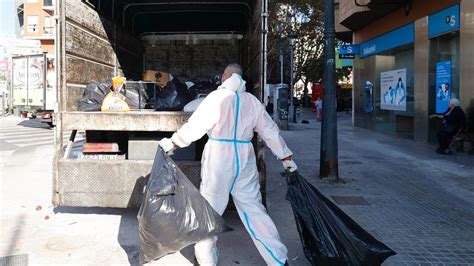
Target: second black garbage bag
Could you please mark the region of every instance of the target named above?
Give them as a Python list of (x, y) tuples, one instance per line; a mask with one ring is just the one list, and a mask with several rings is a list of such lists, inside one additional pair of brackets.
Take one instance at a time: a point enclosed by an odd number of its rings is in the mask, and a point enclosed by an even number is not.
[(312, 265), (379, 265), (389, 257), (396, 254), (394, 251), (373, 237), (328, 199), (323, 195), (303, 177), (298, 172), (288, 173), (287, 171), (286, 176), (288, 187), (286, 198), (292, 206), (297, 227), (306, 257)]
[(145, 196), (137, 216), (139, 224), (140, 248), (140, 254), (139, 259), (141, 264), (156, 260), (168, 254), (177, 252), (189, 245), (230, 230), (220, 215), (216, 213), (191, 182), (176, 165), (171, 158), (158, 148), (145, 192)]

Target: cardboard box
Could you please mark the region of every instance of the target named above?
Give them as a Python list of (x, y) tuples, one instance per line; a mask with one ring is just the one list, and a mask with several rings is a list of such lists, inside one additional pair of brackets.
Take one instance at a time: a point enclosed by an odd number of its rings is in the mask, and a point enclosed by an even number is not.
[(166, 86), (170, 79), (170, 74), (165, 72), (150, 70), (145, 70), (143, 74), (143, 80), (146, 81), (152, 81), (158, 83), (156, 84), (162, 88)]

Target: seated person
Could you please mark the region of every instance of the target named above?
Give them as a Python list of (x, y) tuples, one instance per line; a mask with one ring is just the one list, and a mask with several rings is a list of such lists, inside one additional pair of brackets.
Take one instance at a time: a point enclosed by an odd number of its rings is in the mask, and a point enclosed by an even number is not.
[(448, 108), (446, 112), (442, 114), (434, 114), (430, 115), (430, 119), (437, 118), (443, 120), (443, 123), (437, 134), (438, 140), (438, 147), (435, 152), (442, 154), (446, 154), (450, 153), (449, 146), (451, 142), (454, 135), (461, 129), (465, 127), (466, 121), (466, 117), (464, 111), (461, 109), (459, 100), (455, 98), (452, 98), (449, 103)]

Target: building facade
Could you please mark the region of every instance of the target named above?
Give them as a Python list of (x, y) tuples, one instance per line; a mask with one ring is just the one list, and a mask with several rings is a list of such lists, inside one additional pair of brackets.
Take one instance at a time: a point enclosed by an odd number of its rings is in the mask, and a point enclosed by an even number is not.
[(354, 60), (353, 77), (353, 98), (354, 126), (366, 128), (385, 133), (424, 142), (436, 142), (436, 130), (440, 122), (429, 120), (429, 114), (442, 113), (447, 110), (447, 104), (451, 98), (459, 98), (463, 109), (474, 108), (474, 0), (454, 0), (432, 1), (428, 0), (396, 1), (386, 4), (379, 0), (339, 0), (337, 18), (338, 22), (352, 31), (352, 36), (348, 37), (347, 32), (338, 32), (339, 38), (357, 45), (359, 49)]
[(43, 52), (47, 52), (48, 57), (54, 57), (54, 45), (55, 31), (54, 8), (54, 0), (23, 0), (23, 17), (24, 21), (22, 29), (22, 34), (24, 39), (39, 40), (41, 41), (41, 47)]

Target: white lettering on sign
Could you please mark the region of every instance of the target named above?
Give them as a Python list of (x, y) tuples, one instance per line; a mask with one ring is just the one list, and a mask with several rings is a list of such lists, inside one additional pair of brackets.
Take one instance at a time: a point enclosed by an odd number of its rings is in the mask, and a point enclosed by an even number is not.
[(376, 52), (376, 45), (372, 45), (372, 46), (364, 48), (363, 50), (363, 54), (365, 55), (367, 54)]
[(445, 20), (446, 24), (448, 24), (452, 27), (454, 27), (456, 24), (456, 16), (454, 15), (450, 15), (452, 16), (446, 16)]

